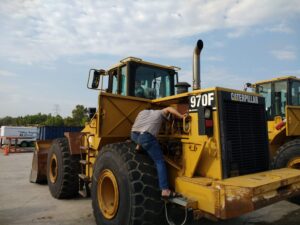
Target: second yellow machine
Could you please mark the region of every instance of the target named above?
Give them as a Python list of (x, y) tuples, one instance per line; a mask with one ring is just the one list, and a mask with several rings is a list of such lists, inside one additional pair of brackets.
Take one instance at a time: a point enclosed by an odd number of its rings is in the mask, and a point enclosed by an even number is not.
[(266, 106), (266, 111), (268, 123), (269, 142), (270, 152), (272, 159), (272, 163), (275, 168), (288, 167), (300, 169), (300, 142), (299, 138), (300, 134), (300, 79), (293, 76), (286, 76), (284, 77), (280, 77), (269, 80), (261, 81), (251, 85), (255, 92), (261, 95), (265, 98)]
[[(199, 39), (194, 51), (193, 62), (193, 91), (188, 92), (188, 83), (178, 81), (178, 68), (150, 63), (130, 56), (108, 70), (91, 70), (88, 87), (100, 90), (98, 101), (98, 109), (90, 109), (90, 121), (80, 133), (66, 133), (65, 138), (54, 140), (48, 152), (47, 173), (48, 183), (52, 196), (59, 199), (74, 197), (79, 192), (85, 196), (91, 194), (94, 214), (98, 225), (154, 225), (172, 221), (164, 205), (173, 205), (193, 213), (195, 218), (205, 217), (215, 219), (226, 219), (236, 217), (281, 200), (300, 194), (300, 171), (292, 168), (269, 170), (269, 157), (267, 128), (264, 98), (257, 94), (217, 87), (204, 89), (200, 89), (200, 66), (199, 57), (204, 43)], [(135, 152), (135, 145), (129, 140), (131, 127), (138, 113), (145, 108), (160, 109), (168, 106), (174, 107), (181, 113), (189, 111), (190, 119), (165, 122), (161, 128), (158, 138), (163, 150), (168, 169), (169, 181), (173, 189), (184, 197), (171, 200), (166, 203), (160, 199), (160, 193), (155, 166), (146, 154)], [(107, 87), (103, 80), (108, 78)]]

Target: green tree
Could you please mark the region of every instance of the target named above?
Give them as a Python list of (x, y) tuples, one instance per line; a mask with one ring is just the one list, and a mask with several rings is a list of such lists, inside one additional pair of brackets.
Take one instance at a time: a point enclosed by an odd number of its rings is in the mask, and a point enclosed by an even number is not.
[(87, 108), (86, 108), (82, 105), (76, 105), (74, 109), (72, 111), (72, 117), (69, 116), (63, 119), (60, 115), (54, 116), (50, 114), (45, 114), (37, 113), (39, 114), (30, 115), (15, 117), (5, 116), (7, 117), (0, 118), (0, 126), (36, 126), (40, 125), (57, 126), (84, 126), (86, 121), (88, 121)]
[(53, 116), (50, 114), (47, 119), (43, 124), (43, 125), (50, 126), (64, 126), (64, 122), (63, 118), (59, 115), (55, 116)]
[(83, 105), (76, 105), (75, 109), (72, 112), (72, 117), (74, 121), (74, 125), (77, 126), (83, 126), (86, 124), (84, 123), (88, 121), (87, 111), (87, 107), (86, 109)]
[(75, 123), (77, 122), (71, 117), (67, 117), (65, 118), (64, 119), (64, 125), (67, 126), (77, 126), (79, 125)]
[(0, 123), (1, 127), (2, 126), (14, 125), (15, 123), (15, 122), (14, 118), (10, 117), (11, 116), (7, 116), (3, 118), (1, 118)]

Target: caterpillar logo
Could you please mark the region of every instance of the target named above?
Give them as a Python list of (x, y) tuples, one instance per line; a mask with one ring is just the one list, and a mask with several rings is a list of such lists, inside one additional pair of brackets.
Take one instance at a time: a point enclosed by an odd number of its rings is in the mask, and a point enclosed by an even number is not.
[(258, 97), (256, 96), (242, 94), (236, 93), (231, 93), (231, 99), (232, 101), (245, 102), (249, 103), (258, 104)]

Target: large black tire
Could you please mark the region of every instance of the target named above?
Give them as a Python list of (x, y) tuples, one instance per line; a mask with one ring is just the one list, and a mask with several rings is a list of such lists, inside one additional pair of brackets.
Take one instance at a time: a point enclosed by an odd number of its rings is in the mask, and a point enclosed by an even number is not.
[[(163, 202), (160, 198), (160, 191), (158, 185), (158, 181), (156, 169), (151, 159), (147, 155), (135, 152), (135, 146), (131, 143), (115, 143), (103, 147), (95, 163), (94, 168), (91, 192), (92, 204), (97, 225), (151, 225), (164, 224), (163, 209)], [(103, 171), (111, 171), (115, 178), (117, 183), (119, 200), (117, 210), (112, 218), (107, 218), (100, 207), (99, 196), (98, 183)]]
[[(78, 155), (71, 155), (70, 153), (68, 141), (66, 138), (61, 138), (59, 139), (55, 139), (52, 143), (51, 147), (48, 153), (47, 164), (47, 179), (50, 192), (53, 197), (59, 199), (66, 199), (76, 197), (78, 193), (79, 187), (79, 181), (78, 174), (80, 170), (80, 162), (79, 164), (80, 156)], [(53, 175), (56, 175), (54, 180)]]
[(29, 147), (29, 142), (25, 141), (23, 141), (20, 143), (20, 147)]
[[(281, 146), (278, 150), (273, 160), (273, 164), (272, 164), (274, 169), (277, 169), (286, 167), (290, 167), (289, 165), (292, 159), (300, 158), (300, 139), (295, 139), (293, 140), (288, 142)], [(294, 203), (300, 205), (300, 196), (295, 196), (297, 197), (290, 198), (289, 200)], [(293, 167), (293, 168), (300, 169), (300, 165), (298, 164), (294, 166)]]

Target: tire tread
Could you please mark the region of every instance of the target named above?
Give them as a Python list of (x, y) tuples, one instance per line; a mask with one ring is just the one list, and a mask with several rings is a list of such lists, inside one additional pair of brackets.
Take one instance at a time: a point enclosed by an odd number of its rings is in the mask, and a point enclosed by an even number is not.
[[(122, 143), (116, 143), (107, 145), (103, 147), (97, 159), (97, 162), (101, 155), (109, 151), (117, 153), (122, 159), (127, 168), (130, 186), (131, 189), (130, 198), (133, 205), (131, 206), (132, 210), (131, 216), (130, 223), (125, 225), (152, 225), (163, 224), (161, 216), (163, 212), (163, 203), (160, 197), (160, 191), (158, 187), (158, 180), (155, 166), (152, 160), (148, 156), (144, 154), (136, 153), (134, 144), (126, 142)], [(97, 218), (96, 211), (94, 208), (95, 219)]]
[[(60, 139), (55, 139), (53, 144), (51, 148), (55, 148), (55, 145), (59, 147), (58, 149), (53, 149), (52, 151), (56, 152), (57, 151), (61, 151), (61, 154), (57, 154), (57, 157), (62, 157), (62, 166), (61, 170), (58, 168), (62, 174), (62, 179), (60, 183), (55, 184), (55, 189), (52, 185), (48, 185), (51, 193), (54, 198), (61, 199), (69, 199), (78, 196), (79, 182), (78, 174), (80, 166), (79, 161), (79, 155), (71, 155), (70, 153), (68, 140), (65, 138), (58, 138)], [(48, 182), (49, 184), (49, 176), (47, 171)], [(50, 157), (51, 156), (48, 156), (48, 162)]]

